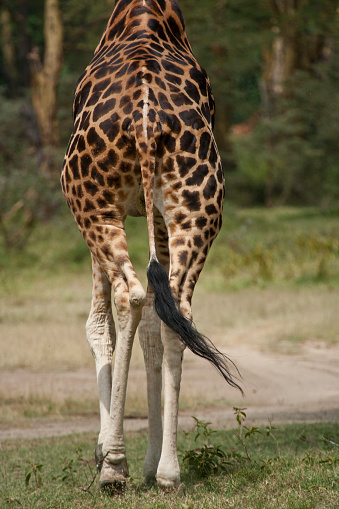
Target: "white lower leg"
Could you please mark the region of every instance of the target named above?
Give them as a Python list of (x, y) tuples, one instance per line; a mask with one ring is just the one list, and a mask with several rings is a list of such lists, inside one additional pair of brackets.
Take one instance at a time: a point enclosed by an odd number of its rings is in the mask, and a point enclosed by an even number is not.
[(148, 446), (143, 468), (144, 475), (147, 482), (151, 482), (155, 480), (157, 470), (161, 454), (162, 446), (162, 427), (161, 404), (162, 373), (161, 369), (157, 371), (151, 368), (147, 373), (147, 385), (148, 407)]
[(111, 307), (111, 285), (94, 260), (93, 267), (93, 286), (92, 305), (89, 317), (86, 324), (87, 339), (93, 356), (95, 360), (100, 406), (100, 430), (98, 443), (102, 443), (107, 432), (109, 424), (110, 406), (112, 379), (112, 357), (115, 345), (115, 330)]
[(110, 410), (111, 395), (112, 379), (112, 366), (111, 362), (101, 365), (98, 363), (96, 366), (100, 405), (100, 431), (98, 439), (98, 443), (102, 444), (108, 431), (109, 426)]
[(125, 452), (125, 446), (123, 430), (123, 423), (129, 366), (135, 332), (141, 317), (143, 300), (141, 299), (139, 305), (127, 304), (124, 299), (122, 306), (116, 299), (116, 304), (118, 315), (119, 329), (113, 377), (110, 411), (109, 429), (103, 444), (103, 452), (104, 460), (100, 480), (102, 486), (124, 482), (128, 474), (128, 470)]
[(107, 432), (109, 424), (110, 406), (112, 379), (111, 370), (112, 372), (112, 358), (115, 342), (115, 332), (113, 318), (111, 312), (97, 312), (92, 309), (86, 325), (87, 339), (93, 356), (95, 360), (100, 406), (100, 420), (101, 422), (98, 443), (102, 443)]
[(148, 414), (148, 445), (146, 457), (144, 463), (144, 474), (146, 481), (150, 482), (154, 480), (156, 475), (158, 464), (160, 459), (162, 444), (162, 428), (161, 405), (162, 371), (163, 346), (161, 342), (160, 329), (160, 320), (155, 311), (153, 305), (153, 296), (148, 294), (143, 312), (143, 316), (139, 328), (139, 337), (141, 346), (143, 351), (147, 380)]
[(182, 358), (184, 347), (182, 343), (174, 333), (162, 323), (162, 335), (164, 346), (164, 423), (163, 442), (161, 456), (156, 477), (159, 486), (163, 488), (170, 488), (178, 486), (180, 482), (180, 472), (177, 454), (177, 434), (178, 412), (178, 406), (181, 376)]

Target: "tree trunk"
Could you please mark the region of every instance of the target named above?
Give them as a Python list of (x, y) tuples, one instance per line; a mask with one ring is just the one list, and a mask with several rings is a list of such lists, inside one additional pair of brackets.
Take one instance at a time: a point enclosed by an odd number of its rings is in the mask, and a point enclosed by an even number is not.
[(42, 171), (53, 174), (58, 171), (55, 155), (55, 150), (59, 143), (59, 133), (57, 119), (57, 91), (60, 71), (62, 66), (63, 54), (62, 49), (63, 29), (59, 7), (58, 0), (45, 0), (44, 39), (45, 45), (43, 63), (41, 61), (38, 48), (34, 48), (29, 55), (31, 79), (32, 102), (39, 129), (42, 154)]
[[(270, 48), (266, 47), (263, 52), (263, 63), (264, 67), (263, 76), (264, 95), (266, 99), (268, 107), (274, 106), (274, 98), (284, 94), (286, 80), (297, 70), (312, 70), (312, 65), (317, 62), (323, 57), (326, 46), (326, 35), (319, 30), (315, 31), (311, 34), (304, 30), (302, 24), (302, 12), (304, 8), (311, 4), (309, 0), (269, 0), (270, 8), (275, 21), (272, 31), (276, 35)], [(327, 16), (332, 14), (330, 11)]]
[(15, 60), (15, 51), (13, 41), (11, 23), (11, 16), (9, 10), (5, 8), (0, 11), (1, 41), (4, 63), (4, 69), (8, 79), (9, 87), (9, 91), (12, 96), (15, 96), (17, 87), (17, 76)]
[[(274, 23), (271, 28), (274, 36), (271, 46), (266, 46), (263, 51), (263, 71), (261, 83), (261, 100), (264, 114), (269, 121), (273, 121), (278, 113), (277, 108), (280, 98), (286, 95), (286, 85), (289, 78), (298, 70), (314, 73), (314, 64), (318, 63), (324, 56), (326, 52), (327, 36), (321, 24), (311, 32), (305, 28), (305, 19), (311, 15), (306, 9), (315, 9), (310, 0), (268, 0)], [(266, 184), (266, 202), (268, 206), (272, 206), (274, 193), (274, 157), (269, 164), (269, 173)], [(268, 141), (266, 148), (267, 154), (274, 153), (274, 143)], [(333, 13), (329, 11), (325, 13), (328, 19)]]
[(29, 31), (29, 8), (28, 4), (29, 0), (19, 0), (15, 2), (16, 8), (12, 9), (12, 17), (16, 20), (18, 33), (17, 36), (17, 64), (19, 72), (19, 85), (25, 88), (29, 87), (30, 83), (30, 73), (28, 57), (31, 47)]

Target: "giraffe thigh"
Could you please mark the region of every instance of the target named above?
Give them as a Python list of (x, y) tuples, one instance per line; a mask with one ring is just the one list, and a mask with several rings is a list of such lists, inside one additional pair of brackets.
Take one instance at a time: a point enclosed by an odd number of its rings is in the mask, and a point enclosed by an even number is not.
[[(100, 238), (93, 241), (90, 230), (84, 230), (83, 235), (92, 253), (104, 271), (113, 287), (115, 294), (123, 296), (124, 292), (119, 291), (119, 287), (122, 284), (120, 280), (122, 276), (123, 281), (127, 283), (129, 301), (135, 305), (142, 305), (145, 299), (145, 292), (136, 274), (128, 254), (127, 241), (123, 223), (117, 223), (117, 225), (107, 224), (103, 227)], [(115, 304), (119, 306), (119, 298)]]

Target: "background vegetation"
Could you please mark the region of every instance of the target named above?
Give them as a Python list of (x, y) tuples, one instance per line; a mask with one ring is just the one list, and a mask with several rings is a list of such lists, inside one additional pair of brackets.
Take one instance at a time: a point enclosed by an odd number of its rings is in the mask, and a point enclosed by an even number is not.
[[(337, 142), (339, 95), (337, 84), (339, 76), (339, 17), (337, 0), (258, 0), (254, 9), (252, 0), (181, 0), (189, 37), (196, 57), (207, 70), (211, 80), (217, 105), (216, 136), (224, 164), (229, 200), (237, 204), (270, 206), (279, 204), (314, 205), (327, 209), (337, 205), (339, 173), (338, 164), (339, 146)], [(113, 0), (10, 0), (0, 0), (1, 37), (0, 42), (0, 230), (6, 249), (21, 248), (37, 221), (54, 218), (60, 211), (59, 173), (65, 148), (72, 129), (71, 113), (73, 90), (78, 77), (91, 58), (95, 47), (113, 7)]]

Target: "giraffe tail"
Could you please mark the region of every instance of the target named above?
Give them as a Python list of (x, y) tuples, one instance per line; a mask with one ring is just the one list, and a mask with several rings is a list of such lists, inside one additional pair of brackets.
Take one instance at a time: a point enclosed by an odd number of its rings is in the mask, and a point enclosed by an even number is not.
[(234, 363), (229, 358), (219, 351), (209, 339), (198, 332), (192, 322), (183, 315), (170, 289), (168, 276), (163, 266), (156, 260), (151, 260), (148, 267), (147, 273), (148, 281), (154, 292), (155, 296), (155, 308), (158, 315), (163, 322), (170, 328), (178, 334), (184, 344), (195, 354), (209, 361), (218, 371), (229, 385), (240, 390), (241, 393), (244, 394), (242, 389), (236, 381), (230, 371), (230, 364), (232, 364), (240, 376), (240, 374)]
[(141, 125), (136, 122), (136, 145), (141, 169), (145, 200), (145, 204), (149, 238), (150, 260), (147, 270), (148, 281), (155, 294), (155, 308), (158, 315), (163, 322), (178, 335), (185, 346), (195, 354), (208, 360), (219, 372), (229, 385), (239, 389), (243, 395), (242, 389), (235, 380), (229, 368), (231, 363), (239, 373), (234, 363), (217, 349), (209, 339), (198, 332), (191, 321), (184, 317), (170, 289), (168, 276), (164, 268), (158, 260), (156, 255), (154, 229), (153, 200), (155, 165), (155, 153), (156, 141), (155, 130), (152, 124), (148, 122), (145, 132), (145, 124)]
[(142, 181), (145, 203), (145, 209), (147, 221), (149, 239), (150, 259), (157, 259), (156, 254), (154, 227), (154, 216), (153, 212), (154, 198), (154, 188), (155, 168), (156, 164), (155, 161), (156, 139), (154, 126), (148, 122), (146, 126), (139, 122), (135, 122), (135, 140), (138, 157), (141, 169)]

